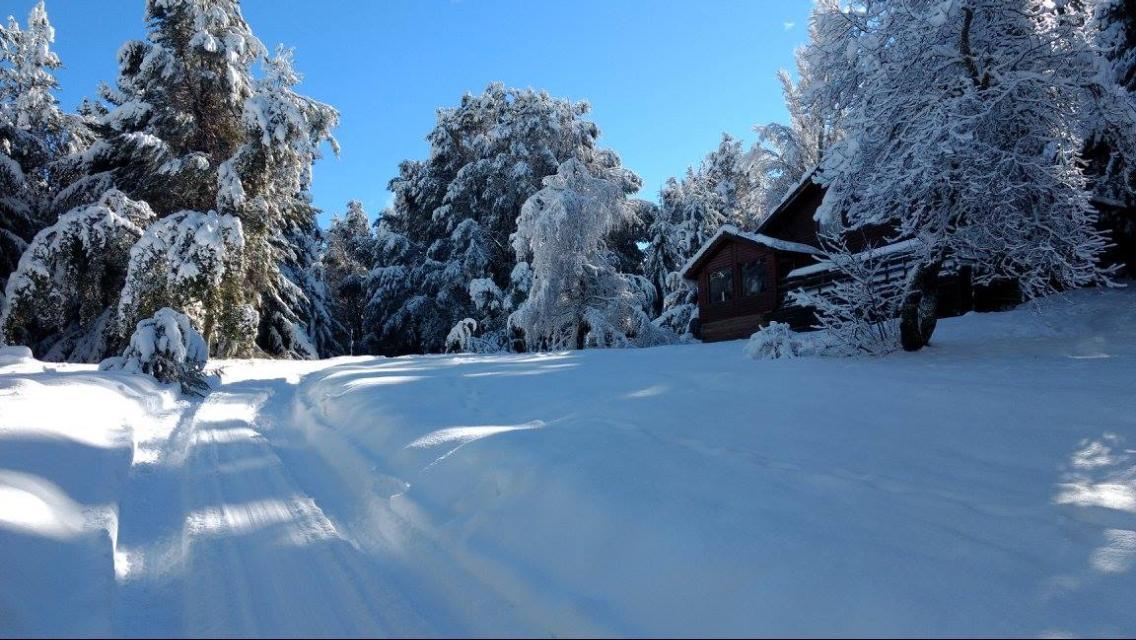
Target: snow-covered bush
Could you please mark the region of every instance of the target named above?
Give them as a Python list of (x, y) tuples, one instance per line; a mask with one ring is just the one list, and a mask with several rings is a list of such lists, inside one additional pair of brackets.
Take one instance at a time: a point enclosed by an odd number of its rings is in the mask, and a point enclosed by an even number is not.
[(477, 352), (478, 340), (476, 333), (479, 325), (475, 319), (467, 318), (458, 322), (451, 330), (447, 336), (446, 341), (446, 350), (449, 353), (460, 352)]
[(746, 355), (755, 359), (779, 359), (794, 358), (813, 354), (812, 341), (806, 339), (791, 329), (788, 324), (777, 322), (771, 322), (752, 335), (744, 347)]
[(184, 393), (203, 396), (209, 391), (209, 384), (203, 371), (208, 358), (208, 347), (204, 338), (194, 327), (187, 316), (167, 307), (159, 310), (151, 317), (139, 322), (124, 353), (120, 356), (107, 359), (101, 362), (99, 368), (104, 371), (123, 371), (128, 373), (147, 374), (164, 383), (178, 382)]
[(0, 329), (7, 343), (28, 345), (43, 360), (97, 362), (115, 347), (107, 342), (111, 311), (117, 300), (126, 276), (130, 248), (143, 234), (142, 230), (155, 216), (146, 203), (131, 200), (120, 192), (112, 190), (105, 193), (97, 203), (77, 208), (61, 216), (55, 224), (39, 232), (22, 256), (18, 267), (7, 283), (5, 304), (0, 319)]
[(878, 355), (896, 350), (899, 346), (899, 326), (897, 318), (902, 300), (902, 289), (886, 279), (887, 270), (897, 268), (875, 252), (852, 253), (842, 244), (837, 244), (836, 248), (825, 254), (831, 268), (839, 274), (834, 282), (819, 290), (798, 290), (789, 292), (790, 300), (797, 306), (812, 309), (818, 327), (824, 331), (829, 341), (826, 351), (835, 354), (845, 355), (866, 354)]

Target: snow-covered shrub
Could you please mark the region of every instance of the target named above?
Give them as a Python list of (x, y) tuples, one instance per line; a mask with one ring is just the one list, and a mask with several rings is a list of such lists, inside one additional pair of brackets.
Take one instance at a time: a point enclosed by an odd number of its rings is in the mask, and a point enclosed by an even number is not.
[(792, 330), (788, 324), (777, 322), (771, 322), (752, 335), (744, 348), (746, 355), (755, 359), (779, 359), (794, 358), (813, 354), (812, 342)]
[(455, 352), (468, 352), (477, 351), (477, 344), (478, 340), (475, 334), (478, 328), (478, 324), (475, 319), (467, 318), (458, 322), (451, 330), (447, 336), (446, 341), (446, 351), (450, 353)]
[(0, 329), (7, 343), (28, 345), (43, 359), (95, 362), (107, 356), (113, 345), (107, 343), (110, 316), (126, 277), (130, 248), (142, 235), (142, 230), (155, 216), (146, 203), (131, 200), (120, 192), (112, 190), (105, 193), (97, 203), (79, 207), (61, 216), (55, 224), (39, 232), (21, 258), (17, 271), (13, 273), (7, 285), (5, 306), (0, 317)]
[(817, 326), (825, 332), (829, 342), (826, 351), (836, 355), (864, 354), (879, 355), (899, 349), (898, 313), (902, 299), (902, 289), (886, 279), (886, 272), (897, 267), (871, 251), (853, 254), (842, 244), (837, 244), (835, 248), (824, 255), (838, 275), (834, 282), (819, 290), (799, 290), (788, 293), (794, 305), (813, 309)]
[(245, 245), (241, 222), (233, 216), (183, 210), (151, 224), (131, 249), (128, 273), (117, 307), (118, 329), (123, 337), (140, 321), (164, 306), (182, 309), (202, 327), (207, 341), (213, 344), (215, 356), (238, 356), (251, 354), (255, 347), (248, 335), (248, 322), (256, 310), (245, 309), (242, 279)]
[(164, 383), (179, 383), (184, 393), (203, 396), (209, 391), (209, 385), (203, 371), (208, 358), (208, 347), (202, 335), (195, 329), (187, 316), (167, 307), (159, 310), (151, 317), (139, 322), (124, 353), (120, 356), (107, 359), (101, 362), (99, 368), (104, 371), (123, 371), (128, 373), (147, 374)]

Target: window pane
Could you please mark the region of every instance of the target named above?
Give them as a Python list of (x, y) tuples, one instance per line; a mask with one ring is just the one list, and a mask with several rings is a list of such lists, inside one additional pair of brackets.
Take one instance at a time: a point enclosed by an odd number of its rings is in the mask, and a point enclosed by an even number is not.
[(732, 269), (728, 268), (713, 271), (709, 276), (710, 302), (725, 302), (731, 300), (733, 294)]
[(743, 296), (753, 296), (758, 295), (765, 290), (764, 281), (764, 265), (758, 261), (754, 261), (742, 265), (741, 269), (742, 273), (742, 292)]

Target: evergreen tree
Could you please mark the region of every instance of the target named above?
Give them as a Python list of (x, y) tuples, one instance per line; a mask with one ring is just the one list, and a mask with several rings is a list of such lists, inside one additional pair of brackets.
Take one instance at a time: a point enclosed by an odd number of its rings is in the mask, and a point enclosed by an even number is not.
[(274, 56), (263, 61), (264, 76), (254, 84), (254, 94), (245, 102), (242, 120), (246, 140), (219, 169), (220, 186), (216, 204), (218, 212), (234, 213), (242, 220), (249, 259), (248, 286), (255, 294), (254, 304), (259, 314), (258, 347), (270, 355), (283, 357), (316, 358), (322, 353), (341, 353), (344, 347), (335, 340), (337, 328), (328, 308), (325, 285), (320, 278), (319, 256), (322, 239), (309, 191), (314, 161), (320, 157), (320, 145), (328, 141), (337, 154), (338, 147), (330, 132), (338, 122), (337, 110), (294, 91), (301, 78), (293, 69), (291, 51), (280, 47)]
[[(280, 357), (317, 357), (321, 352), (340, 353), (320, 274), (319, 255), (322, 242), (310, 196), (311, 169), (323, 141), (334, 143), (330, 133), (339, 116), (333, 108), (296, 93), (299, 76), (292, 68), (291, 52), (281, 49), (271, 58), (246, 23), (236, 0), (147, 0), (148, 39), (126, 43), (119, 53), (119, 75), (115, 86), (101, 89), (105, 104), (84, 104), (81, 112), (103, 138), (84, 153), (71, 156), (70, 164), (84, 176), (59, 194), (57, 206), (83, 206), (111, 187), (150, 204), (159, 217), (178, 215), (184, 220), (213, 220), (233, 216), (241, 223), (231, 228), (244, 237), (229, 244), (242, 247), (240, 280), (223, 295), (208, 297), (208, 303), (223, 307), (200, 312), (180, 308), (195, 320), (225, 318), (224, 343), (210, 345), (222, 353), (248, 353), (243, 337), (248, 322), (257, 321), (255, 347), (263, 354)], [(157, 289), (147, 307), (176, 306), (181, 299), (203, 300), (199, 291), (179, 291), (175, 288)], [(226, 268), (226, 283), (236, 277)]]
[(0, 26), (0, 291), (4, 288), (9, 276), (16, 268), (21, 255), (37, 232), (53, 222), (51, 199), (53, 194), (69, 177), (59, 161), (60, 157), (79, 150), (90, 140), (77, 117), (62, 113), (54, 93), (58, 85), (53, 72), (62, 66), (59, 57), (52, 50), (54, 31), (48, 19), (44, 4), (41, 0), (31, 9), (24, 28), (11, 16), (6, 26)]
[(102, 139), (77, 161), (85, 176), (62, 195), (62, 208), (88, 203), (108, 188), (117, 188), (135, 199), (146, 200), (160, 217), (181, 210), (207, 211), (214, 208), (218, 193), (217, 170), (245, 140), (243, 121), (244, 102), (254, 93), (253, 65), (265, 55), (265, 49), (242, 17), (237, 0), (146, 0), (147, 40), (127, 42), (118, 53), (119, 73), (114, 87), (103, 85), (100, 93), (107, 105), (94, 111), (94, 125)]
[(39, 232), (26, 250), (7, 285), (7, 300), (0, 318), (0, 334), (7, 343), (29, 346), (40, 360), (96, 362), (116, 352), (119, 338), (113, 313), (126, 279), (131, 249), (155, 216), (146, 203), (131, 200), (119, 191), (110, 190), (95, 204), (77, 208), (59, 217), (56, 223)]
[(374, 260), (375, 248), (375, 239), (362, 204), (358, 201), (349, 201), (344, 218), (334, 217), (326, 234), (326, 246), (322, 260), (324, 277), (332, 303), (333, 318), (348, 333), (339, 340), (347, 348), (343, 352), (350, 355), (361, 353), (364, 324), (363, 319), (367, 301), (365, 288), (370, 267)]
[(131, 249), (127, 275), (117, 306), (117, 332), (125, 339), (138, 323), (167, 305), (179, 309), (199, 327), (213, 355), (220, 357), (246, 357), (254, 354), (258, 314), (251, 306), (245, 305), (241, 289), (244, 270), (244, 238), (239, 220), (230, 215), (184, 211), (165, 217), (150, 225)]

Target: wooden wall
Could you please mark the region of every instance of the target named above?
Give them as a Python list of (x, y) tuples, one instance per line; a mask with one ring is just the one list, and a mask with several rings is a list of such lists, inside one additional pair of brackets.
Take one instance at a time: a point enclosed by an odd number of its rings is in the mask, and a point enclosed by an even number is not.
[[(739, 239), (728, 239), (707, 258), (698, 276), (699, 286), (699, 314), (703, 340), (709, 341), (745, 337), (753, 333), (766, 315), (776, 307), (778, 299), (778, 266), (775, 252), (771, 249), (753, 242)], [(713, 303), (709, 299), (709, 277), (711, 273), (722, 268), (730, 268), (733, 272), (733, 298), (726, 302)], [(742, 280), (740, 266), (753, 261), (761, 262), (764, 266), (764, 289), (760, 295), (742, 297)]]

